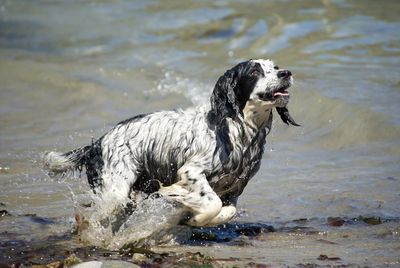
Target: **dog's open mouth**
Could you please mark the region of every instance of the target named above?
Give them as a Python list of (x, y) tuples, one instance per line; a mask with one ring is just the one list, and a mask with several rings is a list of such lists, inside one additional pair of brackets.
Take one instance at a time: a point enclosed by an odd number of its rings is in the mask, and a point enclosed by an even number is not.
[(287, 89), (291, 86), (290, 85), (286, 85), (288, 86), (281, 87), (277, 89), (265, 91), (264, 92), (260, 92), (256, 95), (263, 101), (272, 101), (280, 97), (284, 97), (289, 98), (289, 93)]

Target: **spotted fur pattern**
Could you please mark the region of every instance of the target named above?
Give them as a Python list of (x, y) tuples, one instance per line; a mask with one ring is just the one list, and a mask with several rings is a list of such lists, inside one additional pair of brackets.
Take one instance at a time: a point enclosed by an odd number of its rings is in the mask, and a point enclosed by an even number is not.
[(89, 183), (102, 198), (116, 204), (123, 204), (132, 193), (141, 192), (150, 194), (156, 192), (168, 199), (183, 205), (190, 214), (185, 223), (196, 226), (208, 226), (220, 224), (229, 221), (236, 213), (236, 203), (248, 182), (259, 169), (267, 135), (271, 129), (273, 108), (285, 109), (289, 99), (287, 89), (293, 83), (290, 71), (280, 69), (270, 60), (250, 60), (238, 64), (221, 76), (217, 82), (211, 97), (211, 105), (192, 108), (186, 110), (164, 111), (137, 116), (119, 123), (100, 139), (88, 146), (63, 154), (53, 152), (44, 154), (44, 162), (48, 169), (56, 173), (63, 172), (67, 170), (85, 167)]

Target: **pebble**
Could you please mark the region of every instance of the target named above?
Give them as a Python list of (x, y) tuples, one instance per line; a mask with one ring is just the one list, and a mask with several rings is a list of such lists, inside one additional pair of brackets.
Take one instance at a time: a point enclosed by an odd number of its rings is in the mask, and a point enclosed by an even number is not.
[(131, 268), (139, 268), (140, 266), (134, 264), (129, 262), (114, 260), (110, 260), (108, 261), (91, 261), (85, 262), (72, 266), (74, 268), (124, 268), (122, 267)]

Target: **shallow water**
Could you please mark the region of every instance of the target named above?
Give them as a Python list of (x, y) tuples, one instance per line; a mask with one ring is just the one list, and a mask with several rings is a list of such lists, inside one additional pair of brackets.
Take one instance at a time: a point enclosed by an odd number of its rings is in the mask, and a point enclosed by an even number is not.
[[(291, 114), (303, 127), (288, 127), (276, 119), (268, 141), (262, 166), (239, 200), (241, 215), (236, 222), (265, 223), (274, 227), (277, 232), (259, 234), (254, 237), (243, 236), (238, 243), (213, 242), (206, 246), (187, 244), (159, 249), (169, 251), (200, 251), (217, 259), (235, 257), (229, 265), (255, 262), (280, 266), (297, 266), (301, 264), (338, 265), (399, 266), (400, 175), (400, 79), (398, 73), (400, 65), (400, 3), (396, 1), (347, 1), (343, 0), (309, 1), (200, 1), (195, 3), (178, 1), (5, 1), (0, 1), (0, 208), (10, 213), (0, 218), (0, 250), (0, 264), (22, 260), (11, 253), (23, 245), (40, 246), (56, 245), (60, 252), (69, 248), (82, 246), (76, 237), (69, 235), (74, 221), (73, 195), (80, 196), (88, 190), (84, 177), (57, 181), (49, 179), (40, 168), (39, 154), (47, 150), (65, 151), (89, 143), (92, 137), (98, 137), (117, 122), (135, 114), (194, 105), (207, 101), (216, 80), (225, 70), (240, 61), (252, 58), (272, 58), (280, 67), (289, 69), (295, 74), (295, 85), (292, 89)], [(379, 224), (347, 223), (336, 227), (329, 224), (328, 218), (357, 219), (361, 216), (380, 218)], [(320, 254), (340, 258), (340, 260), (317, 260)], [(296, 225), (309, 229), (294, 232)], [(56, 258), (47, 256), (43, 262)]]

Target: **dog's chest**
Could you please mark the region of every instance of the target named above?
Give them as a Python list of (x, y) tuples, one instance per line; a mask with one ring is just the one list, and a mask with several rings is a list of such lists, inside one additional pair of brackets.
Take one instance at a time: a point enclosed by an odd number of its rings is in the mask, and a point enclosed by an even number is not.
[(264, 151), (265, 140), (267, 133), (267, 128), (263, 128), (256, 133), (248, 142), (244, 142), (241, 144), (236, 144), (231, 152), (229, 157), (230, 159), (223, 167), (223, 172), (221, 172), (216, 179), (211, 181), (210, 184), (214, 190), (220, 197), (224, 204), (229, 204), (239, 196), (243, 191), (248, 182), (255, 174), (259, 169), (261, 163), (261, 159)]
[(263, 126), (268, 120), (271, 114), (272, 109), (271, 105), (267, 102), (257, 99), (253, 100), (253, 99), (247, 102), (243, 110), (244, 120), (246, 123), (255, 128), (259, 128)]

